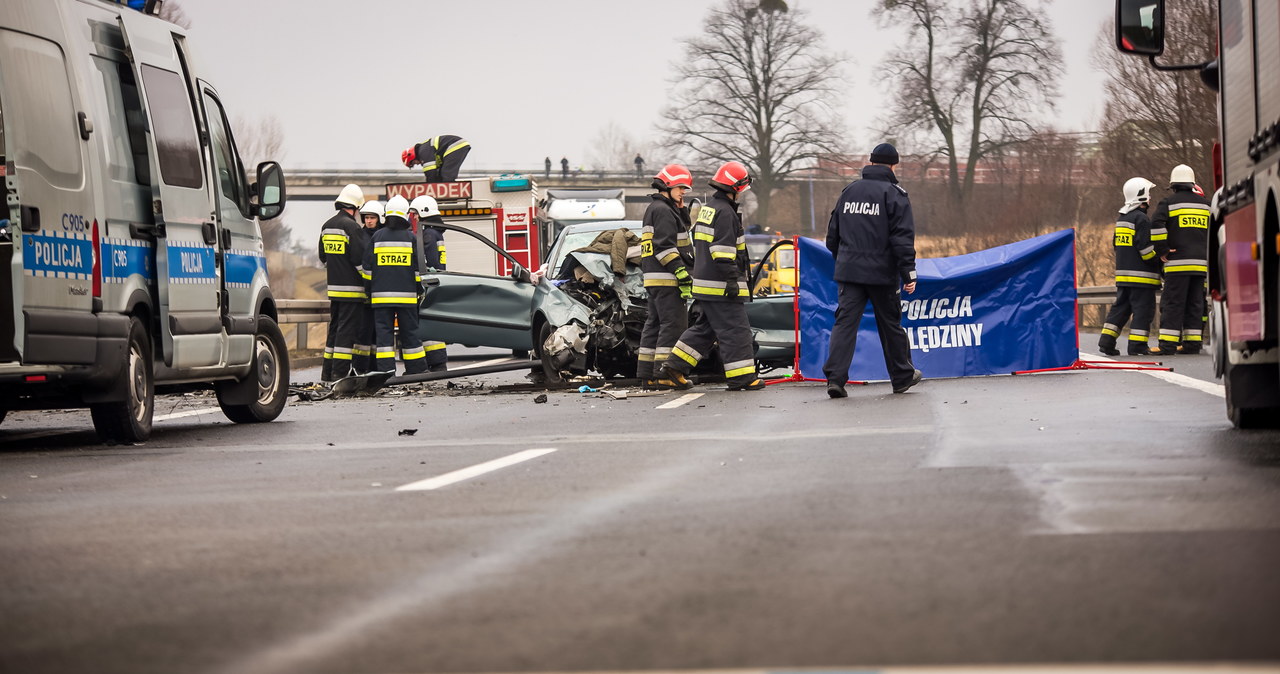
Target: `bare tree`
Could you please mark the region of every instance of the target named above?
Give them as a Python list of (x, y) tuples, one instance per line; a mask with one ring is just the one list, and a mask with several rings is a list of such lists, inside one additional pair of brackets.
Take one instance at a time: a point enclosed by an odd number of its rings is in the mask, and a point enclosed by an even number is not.
[(677, 75), (668, 108), (659, 124), (664, 146), (695, 166), (706, 169), (726, 160), (739, 160), (751, 169), (758, 206), (756, 222), (768, 223), (771, 194), (790, 176), (814, 163), (818, 156), (841, 148), (841, 123), (830, 103), (837, 91), (841, 58), (823, 50), (821, 33), (803, 23), (804, 12), (789, 11), (784, 1), (726, 0), (703, 21), (704, 30), (696, 37), (685, 41), (685, 56), (674, 65)]
[[(1125, 54), (1115, 48), (1113, 28), (1109, 21), (1099, 33), (1093, 64), (1108, 75), (1106, 104), (1102, 121), (1104, 168), (1109, 182), (1118, 186), (1130, 177), (1142, 176), (1162, 185), (1173, 166), (1184, 163), (1191, 166), (1202, 185), (1210, 185), (1212, 147), (1217, 137), (1216, 94), (1203, 84), (1195, 71), (1156, 72), (1145, 59)], [(1168, 0), (1166, 30), (1166, 52), (1159, 60), (1164, 63), (1198, 63), (1213, 58), (1212, 47), (1216, 44), (1217, 0)]]
[(649, 154), (648, 144), (638, 140), (612, 120), (597, 131), (586, 154), (588, 164), (591, 168), (602, 171), (621, 171), (628, 172), (634, 169), (634, 156)]
[[(268, 160), (280, 161), (284, 155), (284, 135), (283, 126), (275, 114), (253, 120), (238, 116), (232, 122), (233, 132), (249, 181), (255, 180), (257, 164)], [(284, 250), (290, 247), (290, 232), (284, 217), (269, 220), (261, 221), (260, 226), (262, 231), (264, 247), (269, 250)]]
[(169, 0), (162, 3), (158, 14), (159, 18), (166, 20), (185, 29), (191, 29), (191, 22), (176, 0)]
[(884, 61), (895, 86), (891, 117), (885, 121), (887, 135), (926, 141), (928, 150), (913, 153), (946, 160), (952, 198), (960, 205), (969, 200), (973, 190), (975, 169), (982, 162), (1031, 137), (1036, 131), (1037, 112), (1052, 105), (1056, 94), (1056, 78), (1061, 69), (1061, 57), (1057, 42), (1039, 7), (1031, 8), (1026, 0), (970, 0), (965, 7), (956, 8), (950, 0), (880, 0), (873, 13), (885, 24), (906, 24), (909, 40)]

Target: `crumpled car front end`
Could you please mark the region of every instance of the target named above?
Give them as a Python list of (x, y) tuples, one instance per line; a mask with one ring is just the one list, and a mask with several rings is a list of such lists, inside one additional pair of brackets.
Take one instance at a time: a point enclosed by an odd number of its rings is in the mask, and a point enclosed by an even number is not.
[(543, 360), (544, 371), (549, 378), (595, 371), (606, 377), (634, 377), (639, 339), (645, 316), (646, 296), (639, 267), (628, 262), (625, 275), (617, 275), (612, 271), (610, 255), (578, 251), (568, 255), (557, 278), (540, 282), (538, 308), (546, 320), (547, 328), (539, 332), (539, 342), (536, 346)]

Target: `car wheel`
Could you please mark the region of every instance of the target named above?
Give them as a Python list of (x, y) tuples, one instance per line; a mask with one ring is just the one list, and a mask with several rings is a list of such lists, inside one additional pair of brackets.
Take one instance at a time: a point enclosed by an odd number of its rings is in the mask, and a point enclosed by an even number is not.
[(543, 320), (539, 325), (534, 346), (542, 366), (546, 384), (551, 384), (562, 383), (564, 380), (562, 374), (554, 364), (552, 358), (546, 352), (544, 348), (544, 344), (551, 335), (553, 330), (549, 323)]
[(154, 409), (154, 385), (151, 341), (141, 320), (135, 316), (130, 318), (127, 360), (120, 376), (126, 379), (122, 382), (125, 393), (123, 400), (90, 405), (91, 416), (96, 431), (102, 440), (121, 442), (141, 442), (147, 440), (151, 434)]
[[(262, 316), (258, 320), (259, 330), (255, 337), (253, 364), (246, 381), (217, 387), (219, 404), (226, 417), (235, 423), (259, 423), (272, 421), (280, 415), (287, 403), (289, 383), (289, 367), (287, 347), (279, 327), (270, 317)], [(239, 384), (248, 386), (250, 381), (257, 390), (252, 402), (242, 405), (226, 404), (223, 397), (229, 397), (230, 388)]]

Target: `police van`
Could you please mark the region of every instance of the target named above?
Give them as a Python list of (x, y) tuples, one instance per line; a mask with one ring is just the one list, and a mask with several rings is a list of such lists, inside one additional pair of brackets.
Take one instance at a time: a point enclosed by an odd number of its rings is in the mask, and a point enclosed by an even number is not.
[(128, 5), (102, 0), (6, 0), (0, 3), (0, 172), (6, 197), (0, 205), (0, 421), (9, 410), (87, 406), (101, 438), (129, 443), (150, 437), (156, 390), (213, 386), (225, 416), (240, 423), (271, 421), (281, 413), (288, 397), (288, 358), (267, 276), (259, 219), (279, 217), (285, 201), (283, 172), (275, 161), (257, 165), (255, 183), (247, 180), (219, 94), (200, 75), (198, 56), (181, 28), (154, 16), (157, 0), (131, 0)]

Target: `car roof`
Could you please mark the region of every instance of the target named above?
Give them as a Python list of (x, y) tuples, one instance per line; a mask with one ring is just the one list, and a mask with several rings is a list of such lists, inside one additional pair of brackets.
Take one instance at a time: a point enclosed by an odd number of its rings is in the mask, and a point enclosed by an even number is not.
[(584, 223), (577, 223), (565, 226), (562, 232), (569, 233), (600, 231), (605, 231), (622, 228), (633, 229), (642, 229), (642, 221), (636, 220), (615, 220), (613, 221), (592, 222)]

